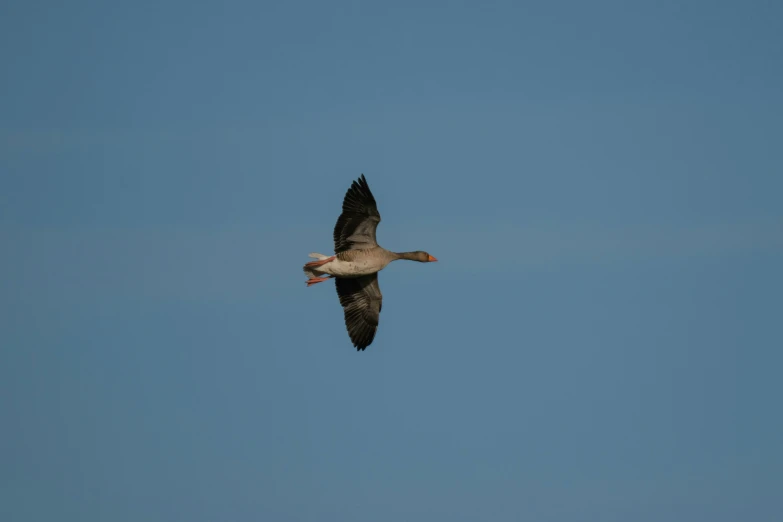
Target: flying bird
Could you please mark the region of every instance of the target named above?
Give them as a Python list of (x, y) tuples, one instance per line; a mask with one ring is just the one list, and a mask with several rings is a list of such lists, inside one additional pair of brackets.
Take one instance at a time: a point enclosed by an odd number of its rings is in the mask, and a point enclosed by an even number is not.
[(400, 259), (422, 262), (433, 262), (438, 260), (426, 252), (420, 251), (396, 253), (380, 247), (376, 240), (376, 229), (381, 220), (374, 197), (363, 174), (360, 178), (352, 183), (343, 200), (342, 213), (338, 219), (333, 232), (335, 256), (328, 256), (312, 252), (309, 257), (317, 259), (304, 265), (304, 272), (308, 278), (307, 287), (335, 278), (336, 290), (344, 312), (345, 322), (350, 339), (357, 350), (363, 350), (373, 342), (378, 326), (382, 303), (382, 296), (378, 282), (378, 273), (391, 262)]

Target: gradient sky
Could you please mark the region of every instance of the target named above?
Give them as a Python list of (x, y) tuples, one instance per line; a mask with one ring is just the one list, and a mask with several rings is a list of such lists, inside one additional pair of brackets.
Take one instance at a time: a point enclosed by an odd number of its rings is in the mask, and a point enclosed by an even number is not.
[[(783, 333), (783, 3), (758, 1), (338, 2), (16, 2), (0, 5), (0, 519), (7, 522), (420, 521), (776, 521), (783, 520), (783, 417), (780, 412)], [(427, 250), (441, 261), (435, 264), (395, 263), (379, 276), (385, 304), (378, 335), (366, 353), (351, 347), (332, 282), (306, 289), (301, 268), (309, 251), (332, 252), (331, 234), (346, 188), (364, 172), (384, 217), (377, 236), (390, 250)]]

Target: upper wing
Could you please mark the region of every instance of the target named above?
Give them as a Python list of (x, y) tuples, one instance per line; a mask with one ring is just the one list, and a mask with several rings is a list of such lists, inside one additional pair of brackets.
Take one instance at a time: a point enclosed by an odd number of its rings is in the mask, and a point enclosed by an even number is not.
[(376, 229), (381, 220), (374, 198), (363, 174), (358, 180), (353, 182), (346, 194), (343, 202), (342, 213), (339, 217), (335, 226), (333, 234), (335, 246), (335, 253), (353, 249), (362, 249), (377, 246), (376, 237)]
[(340, 302), (344, 309), (345, 322), (350, 337), (354, 346), (359, 350), (363, 350), (372, 343), (379, 323), (379, 317), (382, 306), (382, 295), (380, 290), (376, 273), (356, 278), (336, 278), (335, 283)]

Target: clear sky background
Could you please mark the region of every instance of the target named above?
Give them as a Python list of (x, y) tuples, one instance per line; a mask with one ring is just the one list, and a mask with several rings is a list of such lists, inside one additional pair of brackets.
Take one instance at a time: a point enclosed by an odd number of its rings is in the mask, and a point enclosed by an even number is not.
[[(596, 1), (526, 2), (3, 2), (0, 12), (0, 519), (10, 522), (331, 521), (778, 521), (783, 519), (783, 417), (780, 412), (783, 335), (783, 3), (768, 1)], [(301, 268), (309, 251), (332, 252), (331, 234), (345, 190), (364, 172), (384, 217), (377, 236), (390, 250), (428, 250), (440, 263), (394, 263), (379, 276), (385, 304), (378, 336), (365, 353), (351, 347), (332, 282), (306, 289)]]

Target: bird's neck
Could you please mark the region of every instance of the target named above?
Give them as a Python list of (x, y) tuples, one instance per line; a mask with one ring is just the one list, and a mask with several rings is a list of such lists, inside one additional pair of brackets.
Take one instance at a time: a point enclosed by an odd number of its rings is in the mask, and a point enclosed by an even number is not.
[(418, 260), (417, 255), (415, 252), (404, 252), (396, 253), (395, 251), (395, 258), (398, 259), (412, 260), (413, 261)]

